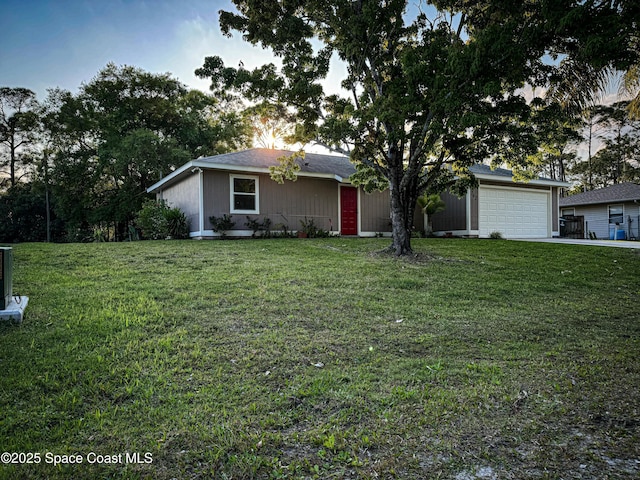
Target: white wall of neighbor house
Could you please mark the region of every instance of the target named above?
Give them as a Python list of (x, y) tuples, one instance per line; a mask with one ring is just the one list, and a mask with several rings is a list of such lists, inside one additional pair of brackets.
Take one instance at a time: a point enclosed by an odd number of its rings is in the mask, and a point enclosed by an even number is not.
[[(623, 230), (629, 234), (629, 227), (636, 237), (638, 237), (638, 223), (640, 220), (640, 205), (635, 203), (617, 203), (613, 203), (570, 207), (562, 207), (561, 212), (567, 211), (571, 209), (575, 209), (575, 215), (584, 217), (585, 236), (589, 239), (589, 232), (595, 234), (598, 239), (609, 239), (612, 229), (618, 228)], [(622, 222), (616, 227), (615, 223), (610, 223), (610, 207), (622, 207)], [(631, 224), (629, 225), (629, 219), (631, 219)]]

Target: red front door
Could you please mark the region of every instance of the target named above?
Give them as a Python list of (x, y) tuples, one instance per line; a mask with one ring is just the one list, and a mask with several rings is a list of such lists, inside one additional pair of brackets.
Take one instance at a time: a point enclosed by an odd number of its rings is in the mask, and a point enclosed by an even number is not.
[(357, 189), (353, 187), (341, 187), (341, 220), (340, 231), (341, 235), (357, 235), (358, 231), (357, 220), (358, 216), (357, 203), (358, 205), (357, 196)]

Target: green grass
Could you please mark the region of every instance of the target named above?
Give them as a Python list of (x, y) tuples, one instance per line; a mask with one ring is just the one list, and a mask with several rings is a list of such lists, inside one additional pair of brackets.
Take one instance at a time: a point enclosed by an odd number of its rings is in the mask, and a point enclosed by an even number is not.
[[(157, 479), (244, 478), (555, 479), (559, 478), (610, 479), (636, 478), (640, 471), (640, 256), (635, 250), (484, 240), (413, 240), (418, 256), (407, 262), (377, 253), (388, 240), (325, 240), (187, 241), (76, 245), (23, 244), (14, 246), (14, 291), (30, 298), (23, 324), (0, 324), (0, 451), (40, 453), (40, 464), (0, 466), (0, 478), (150, 478)], [(51, 465), (52, 455), (82, 454), (82, 465)], [(119, 464), (89, 463), (91, 453), (122, 457)], [(125, 462), (133, 452), (152, 463)]]

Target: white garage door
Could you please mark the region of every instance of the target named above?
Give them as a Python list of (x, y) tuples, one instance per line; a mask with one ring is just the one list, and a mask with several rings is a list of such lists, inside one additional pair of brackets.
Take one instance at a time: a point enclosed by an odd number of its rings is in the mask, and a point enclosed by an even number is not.
[(521, 189), (499, 188), (484, 186), (479, 186), (479, 237), (487, 237), (493, 232), (500, 232), (504, 238), (544, 238), (550, 236), (549, 227), (549, 207), (548, 203), (550, 199), (548, 193)]

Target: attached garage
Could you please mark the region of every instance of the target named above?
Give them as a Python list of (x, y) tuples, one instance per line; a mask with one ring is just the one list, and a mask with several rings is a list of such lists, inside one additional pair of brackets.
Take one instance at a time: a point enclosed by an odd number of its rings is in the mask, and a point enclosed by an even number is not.
[(447, 192), (441, 194), (446, 206), (444, 211), (433, 216), (433, 232), (437, 235), (449, 235), (487, 238), (494, 232), (499, 232), (503, 238), (544, 238), (559, 236), (559, 192), (562, 187), (570, 187), (568, 183), (546, 178), (538, 178), (525, 183), (515, 180), (511, 171), (504, 169), (492, 169), (486, 165), (476, 165), (470, 168), (478, 182), (478, 187), (469, 189), (464, 197), (460, 198)]
[(478, 224), (480, 237), (487, 237), (493, 232), (500, 232), (504, 238), (545, 238), (551, 236), (550, 206), (550, 192), (521, 189), (509, 187), (481, 186), (478, 192)]

